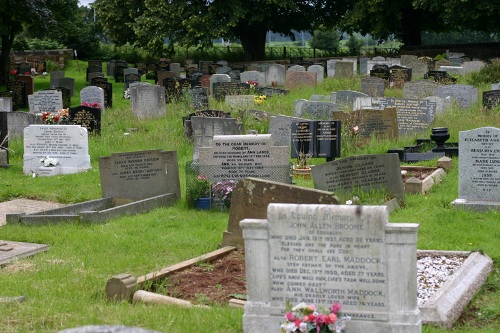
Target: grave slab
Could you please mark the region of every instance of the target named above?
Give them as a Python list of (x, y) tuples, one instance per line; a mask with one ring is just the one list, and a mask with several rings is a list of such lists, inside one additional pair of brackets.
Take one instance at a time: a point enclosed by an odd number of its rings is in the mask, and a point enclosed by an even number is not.
[(0, 240), (0, 265), (5, 265), (16, 259), (28, 257), (35, 255), (36, 253), (43, 252), (48, 250), (48, 245), (42, 244), (30, 243), (9, 241), (5, 240)]

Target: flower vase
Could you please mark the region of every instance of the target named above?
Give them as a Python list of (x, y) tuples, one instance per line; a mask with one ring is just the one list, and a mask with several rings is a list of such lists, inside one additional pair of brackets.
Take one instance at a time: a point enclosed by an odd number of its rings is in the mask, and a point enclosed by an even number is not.
[(312, 170), (311, 167), (305, 166), (307, 167), (301, 168), (294, 166), (293, 169), (293, 175), (299, 178), (307, 179), (311, 179)]
[(199, 210), (209, 210), (211, 207), (211, 199), (209, 198), (200, 198), (195, 200), (195, 207)]

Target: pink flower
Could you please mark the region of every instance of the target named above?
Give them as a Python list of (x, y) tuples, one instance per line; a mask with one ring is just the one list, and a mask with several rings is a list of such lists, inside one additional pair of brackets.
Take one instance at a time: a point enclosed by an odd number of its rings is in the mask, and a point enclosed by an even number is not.
[(333, 323), (337, 322), (338, 318), (336, 314), (332, 313), (331, 312), (328, 316), (330, 323)]
[(287, 320), (292, 322), (296, 320), (296, 318), (293, 314), (292, 312), (287, 312), (285, 315), (285, 317)]
[(338, 314), (341, 310), (341, 304), (338, 302), (336, 301), (332, 304), (331, 309), (331, 313)]

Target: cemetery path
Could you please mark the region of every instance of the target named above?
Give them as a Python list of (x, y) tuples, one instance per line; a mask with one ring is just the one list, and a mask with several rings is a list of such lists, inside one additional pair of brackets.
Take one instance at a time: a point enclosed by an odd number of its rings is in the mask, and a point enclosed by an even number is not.
[[(190, 301), (194, 303), (200, 303), (208, 305), (217, 304), (227, 304), (231, 298), (239, 298), (239, 295), (246, 295), (245, 259), (243, 250), (236, 250), (221, 258), (212, 263), (203, 263), (169, 276), (166, 288), (168, 296)], [(155, 292), (163, 293), (160, 290)]]

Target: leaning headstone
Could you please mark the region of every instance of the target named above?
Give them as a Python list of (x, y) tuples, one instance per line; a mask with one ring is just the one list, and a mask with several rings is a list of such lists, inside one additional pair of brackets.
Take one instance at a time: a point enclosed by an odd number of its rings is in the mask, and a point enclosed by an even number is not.
[(71, 108), (69, 108), (69, 115), (70, 123), (74, 125), (78, 125), (87, 129), (88, 133), (95, 134), (100, 134), (101, 126), (101, 109), (83, 105)]
[(180, 186), (177, 155), (176, 151), (146, 150), (142, 151), (138, 151), (119, 153), (115, 153), (108, 157), (100, 157), (99, 162), (102, 196), (105, 198), (112, 198), (127, 201), (136, 201), (145, 199), (164, 194), (172, 193), (176, 199), (180, 199)]
[(271, 116), (269, 121), (268, 134), (272, 134), (273, 145), (278, 146), (290, 146), (291, 142), (291, 128), (293, 122), (308, 121), (307, 119), (287, 116), (283, 115), (279, 115), (277, 116)]
[[(87, 129), (77, 125), (30, 125), (24, 129), (24, 161), (23, 172), (24, 174), (48, 172), (49, 175), (59, 174), (66, 174), (83, 172), (91, 169), (89, 150)], [(41, 160), (48, 157), (58, 160), (58, 165), (53, 168), (58, 170), (52, 170), (42, 164)]]
[(240, 221), (244, 219), (266, 219), (267, 207), (271, 203), (318, 204), (327, 204), (332, 205), (339, 204), (339, 199), (329, 192), (286, 184), (254, 178), (246, 178), (238, 182), (232, 193), (232, 203), (230, 208), (228, 225), (227, 229), (223, 234), (222, 246), (232, 246), (243, 247), (244, 243), (242, 231), (239, 225)]
[(285, 84), (286, 74), (286, 68), (284, 65), (276, 64), (271, 64), (271, 65), (267, 67), (265, 71), (265, 75), (266, 85), (269, 86), (282, 86)]
[(240, 222), (245, 241), (245, 261), (247, 269), (247, 298), (243, 318), (243, 333), (258, 332), (269, 333), (276, 332), (284, 320), (286, 302), (295, 305), (304, 302), (328, 310), (336, 300), (342, 304), (342, 313), (352, 318), (345, 324), (348, 332), (399, 333), (421, 333), (422, 327), (417, 299), (417, 255), (416, 244), (419, 224), (408, 223), (388, 224), (388, 209), (383, 206), (369, 206), (271, 203), (267, 208), (267, 219), (246, 219)]
[(308, 73), (309, 72), (313, 72), (316, 73), (317, 77), (316, 83), (320, 83), (324, 82), (325, 70), (323, 66), (319, 65), (312, 65), (307, 68)]
[(61, 91), (55, 90), (42, 90), (34, 93), (34, 94), (29, 96), (29, 105), (30, 113), (39, 114), (45, 112), (57, 112), (58, 110), (63, 108), (63, 104), (62, 95)]
[(194, 145), (193, 150), (193, 163), (197, 163), (199, 156), (199, 149), (202, 147), (213, 147), (213, 138), (217, 135), (239, 135), (244, 133), (244, 129), (243, 124), (237, 122), (236, 118), (208, 117), (193, 116), (195, 117), (191, 117), (191, 126), (193, 134)]
[(302, 117), (315, 120), (325, 120), (332, 119), (333, 113), (334, 112), (339, 110), (336, 104), (331, 102), (320, 102), (304, 100), (294, 100), (294, 116), (298, 117)]
[(165, 116), (166, 112), (166, 103), (165, 88), (160, 86), (154, 85), (144, 85), (142, 86), (138, 86), (131, 90), (131, 97), (130, 99), (131, 109), (134, 115), (139, 118), (145, 118)]
[(477, 102), (478, 98), (478, 89), (470, 85), (458, 84), (453, 85), (448, 85), (440, 86), (435, 90), (435, 95), (439, 97), (445, 98), (449, 96), (455, 100), (460, 107), (465, 108), (470, 108), (473, 104)]
[(308, 86), (315, 86), (317, 82), (317, 74), (313, 72), (299, 71), (290, 71), (286, 73), (286, 79), (285, 84), (287, 88), (294, 88)]
[(488, 109), (492, 109), (500, 105), (500, 90), (493, 90), (491, 91), (484, 91), (483, 94), (483, 107), (487, 108)]
[(271, 135), (267, 134), (250, 135), (217, 135), (213, 137), (212, 147), (201, 147), (199, 150), (199, 174), (207, 177), (213, 182), (217, 182), (227, 180), (238, 180), (249, 177), (254, 177), (284, 183), (290, 183), (291, 179), (290, 174), (290, 169), (289, 150), (287, 146), (272, 146), (272, 142)]
[(500, 210), (500, 188), (498, 185), (500, 181), (500, 159), (498, 159), (498, 152), (500, 152), (500, 129), (493, 127), (483, 127), (481, 128), (459, 132), (459, 145), (460, 149), (459, 160), (459, 173), (458, 177), (459, 185), (458, 198), (451, 203), (455, 207), (461, 207), (468, 208), (479, 211), (484, 211), (492, 209)]
[(434, 93), (438, 85), (437, 83), (429, 80), (418, 80), (420, 81), (405, 82), (403, 89), (403, 98), (420, 99), (434, 95)]
[(100, 108), (104, 113), (105, 104), (104, 91), (102, 88), (95, 86), (90, 86), (83, 88), (80, 92), (80, 100), (82, 105), (96, 105), (96, 103), (99, 103)]
[(369, 191), (373, 189), (379, 189), (384, 190), (393, 195), (401, 201), (405, 202), (405, 193), (401, 174), (399, 158), (397, 154), (382, 154), (380, 155), (367, 155), (353, 156), (331, 161), (321, 165), (314, 166), (312, 169), (313, 183), (315, 188), (336, 193), (349, 193), (355, 189), (360, 189), (364, 191)]
[(372, 97), (382, 97), (384, 96), (385, 84), (386, 81), (384, 79), (376, 77), (367, 77), (361, 79), (361, 92), (368, 95)]

